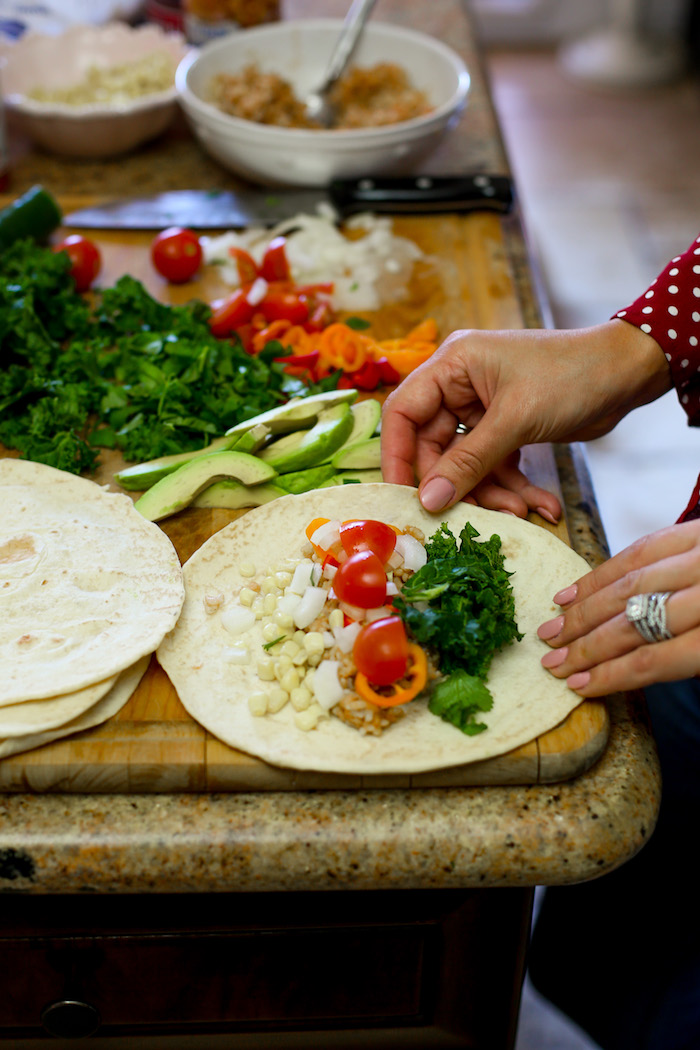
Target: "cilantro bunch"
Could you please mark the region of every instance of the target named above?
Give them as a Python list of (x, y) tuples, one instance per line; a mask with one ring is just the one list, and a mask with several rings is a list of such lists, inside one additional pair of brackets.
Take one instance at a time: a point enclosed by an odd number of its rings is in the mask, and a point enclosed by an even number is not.
[(510, 573), (505, 570), (500, 537), (494, 534), (485, 542), (475, 542), (480, 533), (468, 522), (457, 540), (444, 522), (426, 545), (427, 563), (407, 581), (393, 603), (412, 636), (422, 645), (431, 651), (442, 674), (449, 675), (435, 687), (429, 703), (430, 710), (468, 734), (480, 732), (487, 727), (474, 721), (476, 713), (491, 710), (493, 699), (485, 683), (491, 662), (496, 652), (522, 637), (516, 625), (513, 592), (509, 581)]
[(208, 328), (209, 306), (201, 302), (169, 307), (154, 300), (139, 281), (126, 276), (88, 301), (75, 292), (67, 256), (22, 240), (4, 250), (0, 259), (0, 443), (20, 451), (21, 456), (78, 474), (95, 467), (101, 447), (119, 448), (127, 460), (138, 461), (199, 448), (237, 423), (296, 396), (335, 386), (340, 373), (313, 387), (284, 373), (283, 364), (271, 360), (280, 354), (279, 345), (253, 358), (235, 341), (216, 339)]

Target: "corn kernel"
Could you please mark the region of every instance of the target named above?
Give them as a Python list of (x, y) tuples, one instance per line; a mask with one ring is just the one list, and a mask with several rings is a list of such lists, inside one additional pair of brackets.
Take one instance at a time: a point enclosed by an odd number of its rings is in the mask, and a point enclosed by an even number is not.
[(264, 601), (262, 597), (258, 596), (253, 600), (252, 609), (257, 619), (261, 619), (264, 615)]
[(279, 681), (282, 688), (289, 692), (300, 685), (300, 677), (296, 668), (292, 667), (285, 673)]
[(275, 577), (268, 576), (262, 581), (261, 590), (263, 595), (270, 594), (276, 594), (279, 589), (274, 578)]
[(277, 586), (280, 590), (284, 590), (292, 582), (292, 576), (290, 572), (282, 571), (275, 572), (274, 578)]
[(246, 607), (252, 607), (254, 601), (256, 597), (255, 592), (249, 588), (242, 588), (239, 594), (238, 599), (240, 604)]
[(273, 666), (274, 670), (274, 677), (280, 682), (282, 678), (293, 666), (291, 658), (283, 655), (274, 660)]
[(270, 615), (274, 612), (277, 606), (277, 598), (275, 594), (269, 593), (263, 597), (263, 609), (266, 615)]
[(336, 608), (331, 611), (329, 617), (329, 625), (331, 629), (336, 628), (342, 628), (344, 625), (344, 615), (341, 609)]
[(248, 702), (249, 709), (251, 714), (256, 717), (262, 717), (267, 713), (268, 707), (268, 698), (266, 693), (260, 691), (251, 694), (249, 697)]
[(297, 728), (303, 731), (309, 731), (315, 728), (324, 713), (320, 705), (314, 703), (306, 709), (296, 713), (294, 717), (294, 721)]
[(241, 576), (248, 578), (255, 576), (256, 570), (255, 565), (250, 562), (241, 562), (238, 567), (238, 570)]
[(305, 710), (311, 704), (312, 698), (312, 694), (308, 688), (304, 685), (300, 685), (290, 691), (290, 700), (295, 710), (300, 711)]
[(287, 639), (283, 644), (281, 648), (281, 653), (293, 659), (299, 651), (299, 646), (293, 639)]
[(315, 631), (311, 631), (306, 634), (304, 640), (304, 647), (309, 656), (316, 654), (322, 654), (325, 648), (324, 638), (321, 632)]
[(272, 657), (268, 656), (264, 656), (258, 660), (257, 667), (257, 674), (260, 679), (264, 681), (275, 681), (274, 661)]
[(282, 709), (286, 704), (289, 699), (289, 693), (279, 685), (272, 686), (268, 694), (268, 712), (275, 713)]

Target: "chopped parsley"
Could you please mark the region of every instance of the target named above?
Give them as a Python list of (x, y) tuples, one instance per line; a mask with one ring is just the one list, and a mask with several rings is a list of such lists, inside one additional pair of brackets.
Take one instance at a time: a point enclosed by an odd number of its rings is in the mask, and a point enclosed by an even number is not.
[(485, 542), (475, 542), (479, 534), (470, 523), (466, 524), (457, 540), (444, 522), (426, 545), (428, 563), (407, 580), (393, 604), (415, 640), (431, 651), (440, 670), (446, 676), (433, 690), (429, 703), (429, 710), (469, 734), (481, 733), (487, 726), (474, 720), (478, 713), (490, 710), (493, 700), (486, 684), (489, 667), (496, 652), (522, 637), (515, 621), (514, 598), (509, 579), (511, 574), (505, 570), (500, 537), (494, 534)]
[(155, 301), (139, 281), (125, 275), (112, 287), (94, 293), (90, 301), (74, 291), (68, 256), (21, 240), (3, 250), (0, 260), (0, 442), (26, 458), (78, 474), (95, 468), (101, 447), (119, 448), (126, 460), (139, 461), (198, 448), (233, 425), (297, 396), (336, 386), (340, 372), (314, 386), (288, 374), (267, 352), (251, 357), (236, 340), (218, 339), (209, 330), (210, 307), (202, 301), (172, 307)]

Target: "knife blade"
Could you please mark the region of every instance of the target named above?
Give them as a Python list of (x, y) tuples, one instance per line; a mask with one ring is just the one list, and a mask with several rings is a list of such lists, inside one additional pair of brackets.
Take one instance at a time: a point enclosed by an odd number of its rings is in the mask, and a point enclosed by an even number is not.
[(89, 229), (162, 229), (174, 225), (203, 229), (233, 229), (259, 225), (270, 226), (301, 213), (313, 213), (323, 204), (329, 205), (342, 217), (363, 211), (379, 213), (420, 213), (463, 212), (484, 209), (506, 213), (513, 204), (513, 185), (507, 176), (476, 174), (463, 176), (421, 176), (389, 178), (368, 178), (332, 181), (326, 189), (296, 189), (244, 188), (233, 190), (180, 190), (113, 201), (77, 210), (64, 216), (62, 225)]

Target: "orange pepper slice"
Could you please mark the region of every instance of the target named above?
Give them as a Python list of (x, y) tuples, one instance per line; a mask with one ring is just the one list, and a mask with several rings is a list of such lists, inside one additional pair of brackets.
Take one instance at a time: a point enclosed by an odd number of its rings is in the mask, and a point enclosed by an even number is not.
[[(305, 530), (305, 533), (310, 543), (311, 541), (311, 537), (318, 528), (329, 521), (330, 519), (322, 517), (319, 517), (312, 520), (307, 526)], [(322, 561), (331, 553), (317, 545), (312, 543), (312, 547), (317, 555)]]
[(341, 369), (347, 372), (357, 371), (366, 362), (368, 355), (368, 348), (375, 345), (372, 340), (340, 322), (329, 325), (321, 334), (318, 343), (318, 348), (321, 356), (331, 367)]
[(406, 336), (406, 340), (410, 342), (437, 342), (438, 336), (438, 330), (436, 321), (432, 318), (427, 318), (413, 328)]
[(404, 343), (403, 348), (389, 348), (382, 344), (377, 344), (380, 350), (379, 356), (384, 356), (392, 367), (396, 369), (401, 378), (405, 377), (430, 357), (436, 348), (433, 344), (416, 344), (412, 346)]
[(406, 673), (410, 681), (410, 685), (399, 689), (395, 682), (392, 687), (394, 691), (391, 695), (386, 695), (376, 692), (365, 675), (358, 671), (355, 677), (355, 689), (359, 696), (378, 707), (391, 707), (400, 705), (411, 700), (425, 687), (427, 680), (427, 657), (423, 649), (415, 643), (409, 643), (409, 665)]

